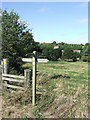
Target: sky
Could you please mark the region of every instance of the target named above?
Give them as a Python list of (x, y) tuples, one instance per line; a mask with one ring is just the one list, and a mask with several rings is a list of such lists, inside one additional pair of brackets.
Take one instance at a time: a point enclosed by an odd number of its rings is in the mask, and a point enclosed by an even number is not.
[(88, 2), (7, 2), (9, 3), (3, 2), (2, 5), (2, 10), (7, 9), (8, 13), (9, 12), (12, 10), (14, 10), (19, 15), (21, 19), (27, 22), (29, 30), (30, 29), (32, 29), (33, 37), (35, 41), (40, 42), (46, 42), (50, 43), (54, 41), (58, 42), (56, 43), (63, 42), (71, 44), (84, 44), (88, 42)]

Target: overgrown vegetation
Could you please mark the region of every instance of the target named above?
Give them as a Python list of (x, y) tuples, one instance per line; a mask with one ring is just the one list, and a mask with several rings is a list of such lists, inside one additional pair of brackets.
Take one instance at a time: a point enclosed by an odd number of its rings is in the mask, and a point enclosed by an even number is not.
[[(34, 108), (33, 113), (38, 119), (38, 117), (47, 118), (68, 118), (66, 117), (73, 118), (88, 118), (88, 68), (88, 64), (86, 63), (78, 62), (74, 63), (62, 62), (50, 62), (46, 64), (38, 64), (38, 70), (43, 74), (41, 78), (40, 74), (37, 78), (37, 84), (39, 87), (43, 80), (43, 84), (41, 84), (42, 87), (38, 89), (42, 91), (42, 95), (40, 100), (37, 102), (37, 106)], [(45, 92), (43, 93), (42, 89), (47, 92)], [(45, 69), (42, 68), (45, 67)], [(59, 69), (56, 68), (59, 67)]]
[[(33, 109), (31, 103), (30, 91), (26, 92), (21, 92), (21, 94), (18, 90), (16, 93), (8, 93), (7, 95), (7, 92), (3, 94), (3, 117), (10, 117), (10, 118), (14, 116), (15, 118), (18, 117), (23, 117), (27, 118), (34, 117), (39, 119), (46, 118), (88, 118), (88, 63), (86, 62), (72, 62), (59, 61), (55, 62), (48, 62), (47, 64), (39, 63), (37, 65), (37, 72), (38, 70), (37, 77), (37, 98), (36, 96), (37, 101), (36, 105)], [(26, 64), (25, 63), (24, 67), (31, 68), (32, 64), (28, 64), (30, 63)]]
[(16, 70), (18, 74), (19, 73), (22, 73), (23, 71), (22, 67), (20, 66), (22, 66), (22, 62), (21, 57), (29, 56), (32, 51), (37, 50), (35, 51), (40, 51), (40, 49), (38, 45), (39, 44), (35, 42), (33, 38), (33, 36), (31, 30), (29, 30), (25, 22), (21, 20), (18, 14), (13, 11), (10, 12), (10, 13), (5, 10), (2, 13), (2, 58), (8, 58), (9, 60), (10, 70), (11, 72)]

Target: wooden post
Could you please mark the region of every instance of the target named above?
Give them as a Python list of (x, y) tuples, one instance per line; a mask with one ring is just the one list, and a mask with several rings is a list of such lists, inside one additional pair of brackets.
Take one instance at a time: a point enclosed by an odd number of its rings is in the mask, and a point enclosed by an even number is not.
[[(2, 67), (3, 71), (1, 71), (5, 74), (8, 74), (9, 70), (8, 71), (9, 61), (7, 59), (3, 59), (3, 69)], [(5, 83), (6, 86), (8, 82), (7, 81), (3, 82)]]
[(8, 74), (8, 60), (7, 59), (3, 59), (3, 73)]
[(3, 72), (4, 68), (3, 61), (1, 61), (1, 65), (2, 75), (4, 71)]
[(30, 83), (31, 74), (31, 70), (27, 69), (25, 69), (24, 72), (24, 79), (25, 83), (24, 81), (25, 87), (25, 88), (29, 87)]
[(34, 106), (36, 102), (36, 51), (34, 51), (33, 54), (34, 54), (32, 60), (33, 58), (33, 63), (32, 61), (33, 65), (33, 74), (32, 87), (32, 105)]

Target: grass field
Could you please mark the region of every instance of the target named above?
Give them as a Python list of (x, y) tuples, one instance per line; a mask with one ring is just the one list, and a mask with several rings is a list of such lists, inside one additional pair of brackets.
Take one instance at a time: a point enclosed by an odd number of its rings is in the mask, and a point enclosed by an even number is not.
[[(69, 62), (60, 61), (56, 62), (49, 62), (44, 64), (42, 63), (38, 63), (37, 66), (37, 72), (38, 70), (37, 77), (37, 91), (41, 93), (42, 94), (37, 94), (37, 101), (36, 106), (32, 108), (32, 116), (38, 118), (88, 118), (88, 63), (86, 62)], [(30, 117), (31, 113), (30, 108), (30, 103), (29, 105), (28, 103), (24, 106), (20, 106), (22, 110), (25, 106), (26, 111), (23, 110), (24, 112), (24, 116)], [(32, 64), (26, 64), (25, 63), (24, 68), (31, 68), (32, 66)], [(15, 113), (11, 113), (10, 115), (8, 113), (8, 116), (11, 116)], [(22, 113), (22, 114), (18, 116), (23, 116), (23, 112), (19, 112)], [(6, 97), (8, 98), (4, 100), (10, 99), (10, 97)], [(4, 116), (7, 114), (3, 113)], [(27, 110), (28, 110), (28, 114), (27, 115)]]
[(88, 117), (88, 63), (82, 62), (68, 62), (61, 61), (57, 62), (50, 62), (46, 64), (37, 64), (37, 69), (39, 72), (37, 78), (37, 86), (42, 86), (39, 88), (37, 88), (37, 91), (41, 91), (42, 93), (41, 99), (37, 102), (37, 105), (35, 109), (34, 107), (33, 113), (36, 117), (40, 117), (40, 116), (48, 118), (66, 117), (75, 118), (79, 117), (80, 118)]

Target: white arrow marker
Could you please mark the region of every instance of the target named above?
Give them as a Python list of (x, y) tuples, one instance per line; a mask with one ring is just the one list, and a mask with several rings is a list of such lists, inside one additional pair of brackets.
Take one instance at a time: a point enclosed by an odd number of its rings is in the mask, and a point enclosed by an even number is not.
[(22, 58), (22, 61), (25, 62), (32, 62), (32, 58)]
[(46, 63), (50, 60), (46, 59), (38, 59), (36, 60), (40, 63)]
[[(50, 60), (46, 59), (38, 59), (36, 60), (40, 63), (46, 63)], [(25, 62), (32, 62), (32, 58), (22, 58), (22, 61)]]

